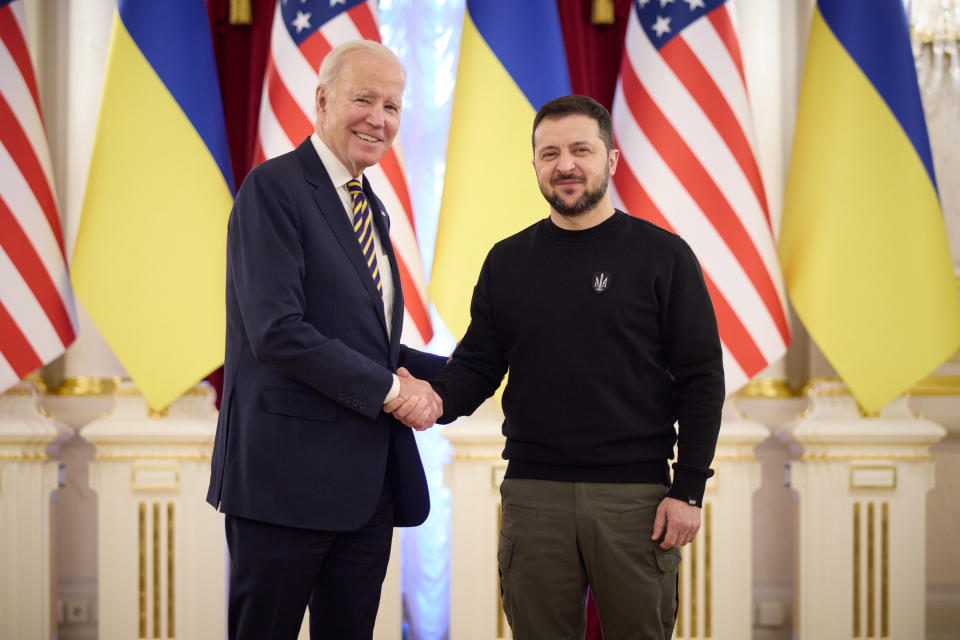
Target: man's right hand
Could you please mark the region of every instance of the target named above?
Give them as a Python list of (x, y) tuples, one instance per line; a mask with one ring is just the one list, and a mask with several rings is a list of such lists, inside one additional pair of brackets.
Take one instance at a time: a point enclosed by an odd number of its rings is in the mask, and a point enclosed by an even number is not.
[(411, 375), (407, 369), (400, 367), (397, 372), (400, 383), (400, 389), (398, 397), (384, 405), (384, 411), (390, 413), (404, 424), (418, 430), (424, 430), (430, 428), (442, 414), (442, 400), (434, 391), (430, 384)]

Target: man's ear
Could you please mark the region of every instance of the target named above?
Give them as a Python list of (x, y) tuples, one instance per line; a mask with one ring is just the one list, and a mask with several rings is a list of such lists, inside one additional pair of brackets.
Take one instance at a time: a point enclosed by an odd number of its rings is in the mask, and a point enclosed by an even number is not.
[(620, 149), (614, 149), (610, 151), (608, 158), (609, 168), (609, 172), (611, 176), (615, 174), (620, 156)]
[(328, 98), (327, 85), (319, 84), (316, 89), (315, 94), (315, 106), (318, 114), (319, 114), (325, 111), (326, 103)]

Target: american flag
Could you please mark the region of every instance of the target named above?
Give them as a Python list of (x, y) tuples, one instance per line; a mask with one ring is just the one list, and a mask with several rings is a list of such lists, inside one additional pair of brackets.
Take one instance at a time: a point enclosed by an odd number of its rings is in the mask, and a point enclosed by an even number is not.
[(614, 134), (622, 156), (613, 180), (614, 202), (625, 211), (679, 234), (690, 244), (701, 263), (717, 317), (723, 349), (727, 393), (735, 391), (785, 353), (790, 340), (785, 293), (764, 189), (753, 149), (753, 129), (742, 62), (736, 33), (733, 2), (725, 0), (634, 0), (627, 27), (623, 59), (612, 111)]
[(35, 76), (25, 37), (24, 7), (21, 0), (7, 3), (0, 0), (0, 326), (0, 391), (12, 386), (23, 377), (62, 354), (76, 336), (75, 307), (66, 264), (63, 238), (53, 186), (53, 176)]
[[(324, 57), (334, 47), (349, 40), (363, 39), (380, 41), (376, 0), (279, 0), (273, 19), (270, 47), (262, 96), (254, 163), (288, 152), (314, 131), (315, 116), (314, 97), (319, 67)], [(412, 346), (423, 346), (433, 337), (427, 307), (426, 291), (416, 237), (411, 203), (396, 141), (379, 163), (364, 172), (391, 217), (391, 239), (397, 258), (406, 311), (403, 329), (404, 342)]]

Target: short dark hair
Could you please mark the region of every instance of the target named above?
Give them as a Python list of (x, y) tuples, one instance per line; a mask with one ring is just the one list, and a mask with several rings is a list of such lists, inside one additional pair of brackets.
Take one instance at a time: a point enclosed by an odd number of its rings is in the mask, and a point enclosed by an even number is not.
[(538, 126), (544, 119), (561, 117), (569, 115), (582, 114), (594, 119), (598, 123), (599, 135), (605, 145), (608, 152), (613, 149), (612, 119), (610, 114), (605, 107), (590, 97), (581, 95), (567, 95), (552, 100), (543, 105), (537, 113), (534, 120), (531, 141), (535, 148), (533, 137)]

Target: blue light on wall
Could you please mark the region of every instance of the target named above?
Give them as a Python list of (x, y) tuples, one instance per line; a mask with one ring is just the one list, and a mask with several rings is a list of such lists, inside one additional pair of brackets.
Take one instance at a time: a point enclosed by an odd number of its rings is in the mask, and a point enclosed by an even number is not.
[[(407, 73), (400, 132), (405, 170), (412, 202), (417, 235), (425, 276), (428, 280), (433, 260), (443, 181), (448, 133), (465, 0), (381, 0), (379, 17), (382, 41), (398, 55)], [(443, 485), (443, 468), (449, 461), (452, 449), (442, 434), (441, 426), (415, 433), (427, 476), (431, 500), (431, 514), (422, 526), (401, 531), (403, 589), (406, 636), (411, 640), (447, 640), (449, 624), (450, 491)], [(455, 342), (431, 304), (431, 316), (436, 337), (426, 348), (436, 353), (448, 354)]]

